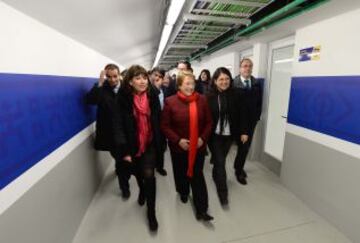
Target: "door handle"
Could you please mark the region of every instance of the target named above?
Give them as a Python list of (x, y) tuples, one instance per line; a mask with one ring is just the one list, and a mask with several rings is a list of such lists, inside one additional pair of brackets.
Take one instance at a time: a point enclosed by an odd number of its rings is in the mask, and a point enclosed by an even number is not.
[(287, 119), (287, 117), (285, 116), (281, 116), (282, 118)]

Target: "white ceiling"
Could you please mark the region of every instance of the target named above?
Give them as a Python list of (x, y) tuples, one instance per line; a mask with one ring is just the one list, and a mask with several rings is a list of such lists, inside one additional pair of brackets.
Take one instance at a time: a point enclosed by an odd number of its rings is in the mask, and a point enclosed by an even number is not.
[(120, 64), (126, 67), (132, 64), (139, 64), (151, 69), (155, 57), (160, 40), (163, 20), (165, 18), (166, 0), (56, 0), (2, 0), (3, 2), (51, 27), (114, 60)]

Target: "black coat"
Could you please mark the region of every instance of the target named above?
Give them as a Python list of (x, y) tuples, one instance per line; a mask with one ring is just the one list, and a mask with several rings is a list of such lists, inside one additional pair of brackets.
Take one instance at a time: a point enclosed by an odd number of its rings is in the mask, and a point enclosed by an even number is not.
[[(241, 82), (240, 87), (236, 88), (240, 94), (242, 96), (243, 96), (246, 101), (249, 116), (248, 118), (249, 126), (250, 128), (254, 128), (257, 122), (260, 118), (262, 109), (262, 88), (259, 81), (257, 80), (252, 76), (251, 79), (251, 89), (249, 90), (244, 87)], [(238, 76), (234, 79), (239, 79), (240, 77)]]
[(210, 84), (207, 82), (205, 82), (200, 79), (199, 79), (195, 81), (195, 91), (201, 94), (206, 95), (211, 91)]
[(97, 105), (96, 125), (95, 150), (110, 151), (114, 148), (113, 131), (113, 124), (114, 110), (116, 101), (116, 97), (118, 94), (113, 93), (113, 89), (106, 81), (102, 87), (98, 87), (98, 84), (95, 84), (93, 88), (86, 94), (86, 104)]
[(169, 86), (165, 88), (164, 92), (164, 96), (167, 97), (174, 95), (177, 93), (176, 81), (177, 80), (171, 77), (170, 79)]
[[(116, 145), (116, 155), (120, 159), (127, 155), (135, 156), (138, 150), (137, 131), (137, 126), (134, 114), (133, 107), (133, 94), (124, 88), (119, 91), (120, 94), (117, 100), (115, 117), (114, 124), (114, 138)], [(155, 147), (157, 153), (160, 153), (161, 149), (160, 117), (161, 112), (161, 108), (158, 96), (154, 89), (150, 89), (149, 94), (149, 104), (151, 112), (150, 119), (153, 139), (152, 142)]]
[[(236, 90), (236, 89), (231, 87), (226, 91), (226, 95), (228, 107), (228, 123), (229, 121), (231, 135), (236, 139), (240, 138), (240, 135), (244, 134), (248, 134), (248, 112), (244, 98)], [(209, 107), (211, 111), (213, 123), (212, 130), (212, 134), (214, 134), (219, 120), (219, 111), (218, 92), (212, 91), (207, 95)]]

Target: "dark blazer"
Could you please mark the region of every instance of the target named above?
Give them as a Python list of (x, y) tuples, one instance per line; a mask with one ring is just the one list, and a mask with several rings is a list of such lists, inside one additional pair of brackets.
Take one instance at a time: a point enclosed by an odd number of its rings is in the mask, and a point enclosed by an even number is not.
[[(228, 123), (229, 121), (231, 135), (237, 140), (240, 136), (240, 135), (248, 133), (248, 112), (247, 105), (245, 101), (243, 96), (238, 93), (235, 88), (230, 87), (225, 94), (227, 99), (228, 109)], [(219, 111), (218, 92), (212, 91), (207, 95), (209, 106), (211, 111), (213, 123), (212, 129), (212, 133), (215, 133), (216, 127), (219, 120)]]
[(165, 97), (169, 97), (176, 94), (177, 90), (176, 83), (176, 79), (173, 79), (171, 76), (170, 80), (169, 85), (166, 89), (165, 87), (165, 91), (164, 93)]
[[(166, 142), (166, 138), (163, 134), (161, 130), (160, 133), (160, 139), (162, 147), (162, 151), (165, 151), (166, 149), (167, 144)], [(154, 92), (158, 97), (160, 93), (160, 91), (156, 86), (152, 85), (151, 84), (151, 90), (152, 88)], [(163, 91), (164, 97), (164, 103), (165, 101), (166, 96), (167, 98), (166, 93), (166, 87), (163, 86), (159, 88)]]
[[(115, 117), (114, 122), (114, 138), (116, 145), (116, 155), (120, 159), (127, 155), (135, 156), (138, 150), (137, 131), (137, 126), (133, 110), (133, 94), (129, 92), (126, 88), (120, 88), (119, 95), (117, 100)], [(161, 149), (160, 117), (161, 111), (160, 103), (158, 96), (152, 87), (148, 93), (149, 97), (149, 104), (151, 112), (150, 120), (153, 138), (152, 142), (158, 153)]]
[[(164, 109), (162, 113), (161, 120), (161, 129), (164, 134), (168, 139), (169, 145), (171, 151), (180, 153), (185, 151), (177, 144), (181, 138), (189, 139), (189, 104), (183, 101), (176, 95), (166, 98)], [(208, 140), (211, 133), (212, 125), (211, 113), (205, 96), (199, 94), (199, 98), (197, 102), (198, 118), (198, 125), (199, 137), (201, 137), (204, 142), (203, 146), (199, 148), (199, 151), (205, 151), (206, 145)]]
[(86, 95), (86, 104), (97, 105), (96, 126), (95, 149), (105, 151), (110, 151), (114, 148), (113, 131), (113, 121), (114, 111), (116, 100), (117, 94), (113, 93), (113, 88), (109, 86), (109, 85), (106, 81), (102, 87), (98, 87), (97, 82), (90, 91)]
[(238, 84), (237, 87), (239, 94), (243, 96), (247, 104), (248, 112), (249, 116), (248, 117), (249, 126), (254, 127), (259, 119), (260, 119), (262, 108), (262, 89), (259, 81), (257, 80), (252, 76), (251, 79), (251, 89), (249, 90), (245, 88), (242, 82), (239, 82), (240, 76), (239, 74), (234, 80), (234, 84)]

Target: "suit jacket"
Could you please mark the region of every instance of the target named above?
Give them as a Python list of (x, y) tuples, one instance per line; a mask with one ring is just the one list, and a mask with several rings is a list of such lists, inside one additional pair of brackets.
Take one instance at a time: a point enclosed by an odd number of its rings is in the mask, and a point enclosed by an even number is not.
[(116, 102), (116, 97), (119, 95), (113, 92), (113, 88), (106, 82), (99, 88), (97, 82), (90, 91), (86, 95), (86, 103), (92, 105), (97, 105), (96, 125), (95, 150), (110, 151), (114, 148), (113, 130), (113, 126), (114, 110)]
[(248, 113), (248, 121), (249, 127), (255, 127), (255, 126), (257, 122), (260, 118), (262, 109), (262, 88), (259, 81), (257, 80), (252, 76), (251, 77), (251, 88), (250, 90), (246, 89), (244, 85), (241, 81), (240, 75), (238, 75), (234, 80), (233, 84), (241, 96), (243, 96), (247, 105)]
[[(189, 139), (189, 127), (190, 123), (189, 119), (189, 104), (181, 100), (177, 95), (173, 95), (165, 100), (165, 105), (162, 113), (161, 120), (161, 129), (164, 134), (167, 138), (169, 143), (170, 150), (174, 152), (185, 152), (178, 144), (181, 138)], [(206, 148), (206, 144), (211, 134), (212, 126), (212, 122), (210, 109), (208, 105), (206, 97), (200, 94), (197, 102), (198, 120), (198, 125), (199, 137), (201, 137), (204, 142), (203, 146), (197, 150), (204, 152)]]

